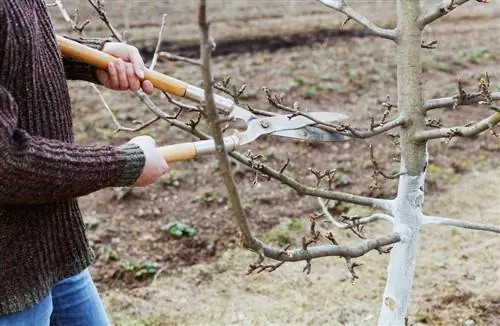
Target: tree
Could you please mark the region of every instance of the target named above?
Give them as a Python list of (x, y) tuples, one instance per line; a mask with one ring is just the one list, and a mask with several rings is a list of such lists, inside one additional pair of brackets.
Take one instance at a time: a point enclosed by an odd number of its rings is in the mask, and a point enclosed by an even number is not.
[[(494, 138), (498, 136), (493, 128), (500, 122), (500, 107), (494, 103), (500, 99), (500, 93), (489, 91), (490, 81), (487, 74), (480, 82), (476, 91), (466, 91), (458, 82), (458, 94), (446, 98), (424, 99), (422, 89), (422, 52), (435, 46), (435, 42), (425, 43), (422, 36), (425, 28), (469, 0), (450, 0), (432, 7), (426, 7), (418, 0), (397, 0), (397, 25), (392, 29), (381, 28), (373, 23), (343, 0), (318, 0), (323, 4), (341, 13), (363, 26), (373, 34), (396, 44), (395, 60), (397, 64), (397, 103), (393, 104), (388, 100), (385, 104), (388, 111), (396, 107), (399, 113), (391, 121), (386, 121), (386, 115), (377, 123), (373, 122), (369, 130), (360, 130), (345, 123), (336, 125), (317, 124), (322, 128), (347, 135), (353, 138), (365, 139), (391, 131), (396, 131), (401, 153), (399, 172), (393, 175), (386, 175), (378, 169), (372, 154), (372, 160), (377, 173), (392, 178), (398, 178), (397, 196), (392, 199), (371, 198), (332, 190), (328, 185), (335, 171), (312, 171), (318, 180), (315, 187), (307, 186), (286, 173), (286, 165), (279, 169), (260, 163), (257, 156), (223, 151), (217, 153), (222, 178), (227, 189), (234, 215), (240, 230), (241, 245), (257, 254), (258, 260), (250, 266), (249, 272), (274, 270), (286, 262), (306, 261), (305, 271), (310, 272), (313, 259), (329, 256), (344, 257), (354, 278), (356, 264), (353, 259), (373, 250), (390, 253), (387, 281), (381, 301), (379, 325), (404, 325), (407, 321), (407, 312), (410, 299), (419, 242), (419, 231), (425, 225), (437, 224), (500, 233), (500, 226), (479, 224), (461, 220), (429, 215), (424, 213), (425, 182), (428, 165), (428, 143), (435, 139), (450, 139), (456, 137), (472, 137), (483, 132), (490, 132)], [(381, 219), (393, 224), (392, 233), (373, 239), (364, 240), (357, 246), (346, 246), (338, 243), (332, 233), (322, 234), (316, 230), (316, 216), (311, 216), (311, 235), (304, 238), (301, 248), (275, 248), (256, 238), (250, 228), (231, 173), (230, 159), (235, 159), (262, 174), (277, 180), (302, 194), (317, 197), (325, 215), (336, 228), (351, 230), (362, 237), (361, 226)], [(219, 116), (214, 98), (214, 92), (218, 90), (232, 96), (236, 102), (244, 89), (230, 89), (228, 79), (217, 84), (213, 81), (211, 63), (212, 42), (207, 21), (205, 0), (201, 0), (198, 15), (200, 28), (201, 58), (197, 60), (175, 57), (200, 65), (204, 82), (205, 100), (202, 106), (192, 106), (165, 94), (166, 98), (178, 107), (180, 112), (184, 110), (200, 112), (200, 119), (206, 119), (211, 127), (210, 135), (199, 131), (196, 123), (188, 125), (176, 119), (176, 115), (167, 114), (142, 92), (136, 95), (160, 118), (183, 130), (191, 133), (202, 139), (212, 138), (220, 147), (224, 148)], [(492, 114), (479, 121), (461, 126), (445, 127), (427, 118), (430, 111), (450, 107), (455, 108), (462, 105), (480, 105)], [(334, 200), (372, 207), (380, 210), (370, 216), (339, 220), (328, 213), (325, 200)], [(278, 109), (307, 116), (300, 108), (285, 106), (281, 98), (266, 90), (268, 101)], [(116, 39), (123, 41), (121, 35), (112, 26), (106, 16), (102, 2), (89, 0)], [(117, 130), (137, 131), (154, 122), (157, 118), (137, 128), (125, 128), (114, 118)], [(151, 70), (159, 54), (173, 59), (171, 54), (161, 54), (159, 42)], [(76, 30), (83, 30), (65, 14)], [(321, 240), (327, 240), (329, 244), (313, 245)], [(60, 1), (55, 1), (58, 6), (64, 11)], [(267, 258), (278, 262), (269, 264)]]

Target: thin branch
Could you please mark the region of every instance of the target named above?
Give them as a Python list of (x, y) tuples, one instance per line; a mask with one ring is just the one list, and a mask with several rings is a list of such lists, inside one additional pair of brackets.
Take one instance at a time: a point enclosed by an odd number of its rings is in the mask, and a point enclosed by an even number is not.
[[(326, 123), (316, 120), (305, 112), (301, 112), (297, 102), (291, 107), (283, 104), (283, 95), (275, 95), (274, 97), (269, 88), (263, 87), (264, 92), (266, 93), (266, 97), (269, 103), (276, 108), (297, 115), (301, 115), (317, 123), (315, 127), (334, 133), (339, 133), (353, 138), (364, 139), (372, 137), (404, 125), (406, 121), (404, 117), (398, 116), (389, 122), (385, 122), (386, 113), (377, 126), (373, 126), (373, 122), (369, 130), (359, 130), (352, 127), (345, 123), (343, 123), (336, 125), (330, 123)], [(388, 101), (383, 103), (387, 111), (389, 111), (395, 106)], [(261, 115), (268, 115), (266, 111), (250, 109)]]
[[(132, 132), (136, 132), (144, 129), (153, 123), (159, 120), (160, 118), (161, 117), (157, 116), (146, 122), (139, 125), (138, 127), (132, 128), (122, 126), (109, 106), (105, 100), (102, 94), (95, 84), (91, 84), (91, 87), (95, 90), (99, 97), (103, 105), (107, 111), (109, 113), (116, 128), (114, 132), (114, 133), (118, 133), (120, 131)], [(171, 118), (175, 118), (177, 117), (173, 117)]]
[(279, 181), (295, 190), (300, 194), (337, 200), (351, 203), (366, 206), (379, 208), (385, 210), (391, 211), (392, 209), (393, 200), (375, 198), (360, 196), (342, 192), (326, 190), (307, 186), (279, 171), (264, 164), (252, 164), (252, 160), (246, 156), (237, 152), (231, 152), (229, 155), (246, 165), (251, 167), (268, 176)]
[(357, 130), (351, 127), (346, 125), (341, 127), (343, 127), (351, 133), (349, 135), (355, 138), (364, 139), (370, 138), (401, 126), (405, 125), (406, 121), (404, 117), (398, 116), (392, 120), (379, 126), (375, 127), (370, 130), (362, 130), (364, 131)]
[[(328, 210), (326, 202), (322, 198), (318, 198), (318, 202), (321, 208), (323, 213), (327, 218), (336, 228), (341, 229), (349, 229), (353, 227), (352, 224), (340, 222), (332, 216)], [(358, 225), (368, 224), (369, 223), (380, 220), (384, 220), (393, 223), (393, 217), (389, 215), (380, 213), (375, 213), (370, 216), (362, 218), (356, 220), (355, 224)]]
[(298, 249), (284, 250), (266, 245), (260, 242), (257, 244), (261, 246), (259, 252), (264, 256), (275, 260), (288, 262), (305, 261), (309, 261), (317, 258), (329, 256), (334, 256), (354, 258), (361, 256), (372, 250), (376, 250), (382, 247), (399, 242), (401, 239), (399, 233), (394, 233), (374, 239), (367, 240), (357, 246), (337, 245), (322, 245), (311, 247), (304, 249), (302, 248)]
[(74, 25), (74, 24), (71, 18), (66, 10), (63, 5), (61, 0), (55, 0), (54, 3), (59, 9), (62, 14), (65, 21)]
[(160, 51), (159, 53), (159, 57), (162, 58), (166, 59), (170, 61), (177, 61), (184, 62), (195, 65), (200, 66), (201, 66), (201, 62), (199, 60), (195, 59), (193, 59), (178, 55), (174, 54), (164, 51)]
[(415, 140), (423, 142), (431, 139), (442, 138), (449, 138), (457, 136), (464, 137), (469, 137), (477, 135), (482, 132), (493, 127), (500, 122), (500, 113), (496, 113), (478, 122), (466, 126), (462, 126), (419, 131), (415, 135)]
[(124, 42), (124, 39), (120, 32), (114, 28), (109, 19), (104, 9), (104, 5), (102, 0), (97, 0), (97, 3), (92, 0), (88, 0), (88, 1), (98, 14), (101, 20), (103, 21), (110, 31), (115, 39), (121, 42)]
[(469, 1), (470, 0), (449, 0), (448, 4), (444, 3), (444, 1), (440, 3), (434, 7), (422, 13), (418, 20), (418, 23), (421, 29), (422, 29), (427, 25), (447, 14), (453, 10)]
[(230, 164), (224, 144), (224, 140), (220, 125), (217, 121), (218, 119), (217, 111), (215, 106), (213, 88), (213, 79), (211, 69), (211, 57), (212, 45), (210, 41), (209, 26), (206, 15), (206, 0), (199, 0), (198, 20), (201, 37), (202, 72), (205, 96), (205, 109), (207, 120), (211, 127), (212, 134), (217, 150), (216, 154), (219, 162), (221, 176), (226, 187), (230, 201), (241, 235), (240, 242), (247, 248), (252, 248), (255, 244), (256, 240), (252, 234), (236, 186), (234, 182)]
[(432, 224), (439, 225), (446, 225), (463, 228), (483, 231), (487, 231), (496, 233), (500, 233), (500, 225), (485, 224), (479, 223), (475, 223), (461, 220), (442, 217), (424, 215), (422, 218), (422, 225), (428, 225)]
[[(465, 97), (459, 94), (451, 97), (437, 98), (433, 99), (429, 99), (425, 101), (423, 107), (425, 111), (434, 110), (432, 109), (451, 107), (455, 108), (460, 105), (480, 104), (481, 102), (489, 100), (485, 96), (484, 92), (478, 91), (480, 92), (476, 92), (468, 94)], [(496, 101), (500, 100), (500, 92), (493, 92), (489, 94), (489, 96), (491, 101)]]
[(335, 10), (344, 14), (348, 17), (348, 20), (351, 19), (355, 21), (369, 30), (375, 35), (379, 37), (391, 40), (396, 40), (396, 31), (388, 29), (382, 28), (378, 26), (372, 22), (366, 17), (361, 14), (348, 5), (348, 3), (344, 0), (318, 0), (323, 4)]
[(154, 70), (156, 65), (161, 44), (163, 37), (163, 32), (166, 20), (166, 18), (167, 14), (163, 14), (162, 19), (161, 26), (159, 31), (158, 38), (154, 54), (150, 67), (150, 70)]

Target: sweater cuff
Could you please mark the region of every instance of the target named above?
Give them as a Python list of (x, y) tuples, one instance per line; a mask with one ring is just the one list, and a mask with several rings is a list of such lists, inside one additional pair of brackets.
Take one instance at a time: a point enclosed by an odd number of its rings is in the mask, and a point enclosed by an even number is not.
[[(80, 62), (71, 58), (63, 57), (63, 61), (64, 69), (66, 74), (66, 78), (70, 80), (79, 80), (91, 82), (95, 84), (100, 84), (99, 80), (95, 72), (95, 68), (91, 65)], [(64, 36), (67, 38), (74, 41), (85, 45), (90, 47), (94, 49), (101, 50), (106, 42), (111, 41), (111, 39), (107, 38), (102, 38), (76, 37)]]
[(119, 152), (123, 157), (125, 162), (118, 180), (115, 186), (120, 187), (133, 185), (142, 172), (145, 164), (145, 156), (142, 150), (138, 145), (131, 143), (127, 143), (118, 147)]

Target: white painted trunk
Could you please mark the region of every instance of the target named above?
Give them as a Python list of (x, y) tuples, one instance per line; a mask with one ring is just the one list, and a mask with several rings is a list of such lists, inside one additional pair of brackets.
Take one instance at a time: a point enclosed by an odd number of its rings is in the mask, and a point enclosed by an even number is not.
[(425, 172), (418, 176), (413, 176), (405, 175), (400, 177), (399, 181), (398, 194), (393, 206), (394, 222), (393, 230), (401, 234), (401, 242), (397, 243), (391, 251), (390, 262), (388, 268), (387, 282), (384, 292), (378, 324), (381, 326), (396, 326), (405, 325), (405, 320), (408, 309), (413, 281), (418, 247), (419, 229), (421, 224), (422, 208), (424, 195), (423, 190), (423, 186), (425, 178)]
[(378, 324), (382, 326), (404, 326), (407, 315), (414, 275), (418, 245), (419, 231), (422, 220), (422, 209), (424, 194), (425, 171), (427, 164), (426, 144), (415, 140), (414, 135), (419, 131), (425, 129), (425, 120), (422, 108), (421, 69), (420, 47), (421, 41), (421, 30), (417, 23), (421, 9), (419, 0), (398, 0), (397, 5), (398, 22), (397, 33), (397, 49), (396, 53), (398, 82), (398, 107), (408, 124), (401, 129), (400, 138), (402, 158), (401, 171), (406, 173), (399, 178), (398, 193), (392, 209), (394, 217), (394, 231), (401, 234), (401, 242), (395, 245), (391, 252), (386, 285), (382, 299), (381, 308)]

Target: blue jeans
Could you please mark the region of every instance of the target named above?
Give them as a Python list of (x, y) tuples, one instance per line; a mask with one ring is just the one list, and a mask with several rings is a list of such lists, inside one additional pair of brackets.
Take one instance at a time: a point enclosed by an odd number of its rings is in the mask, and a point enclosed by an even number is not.
[(56, 284), (46, 298), (36, 305), (23, 311), (5, 316), (0, 316), (0, 326), (106, 326), (110, 324), (103, 306), (88, 269), (80, 273), (65, 279)]

